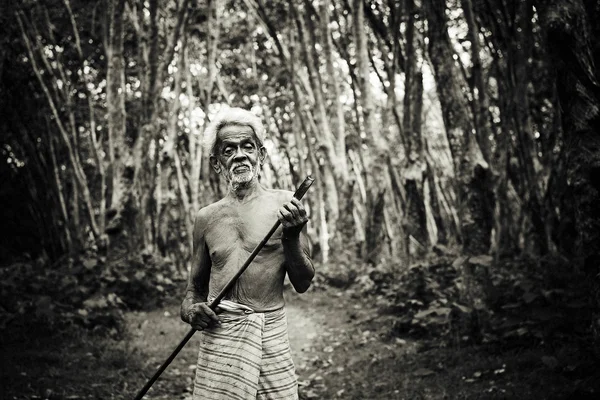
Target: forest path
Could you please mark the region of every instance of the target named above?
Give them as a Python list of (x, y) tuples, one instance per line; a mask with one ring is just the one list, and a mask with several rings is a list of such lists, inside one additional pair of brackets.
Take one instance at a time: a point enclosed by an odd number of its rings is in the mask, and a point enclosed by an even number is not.
[[(557, 342), (555, 350), (541, 346), (519, 346), (508, 348), (488, 345), (463, 347), (439, 340), (403, 340), (390, 333), (397, 329), (398, 315), (383, 314), (373, 303), (373, 298), (366, 299), (352, 294), (352, 290), (313, 288), (301, 295), (286, 290), (289, 334), (302, 400), (323, 399), (373, 400), (414, 399), (428, 400), (447, 399), (597, 399), (600, 389), (597, 368), (578, 353), (576, 343)], [(4, 337), (4, 344), (0, 348), (0, 398), (15, 400), (130, 400), (164, 361), (189, 330), (189, 326), (179, 319), (179, 305), (174, 302), (161, 309), (149, 312), (130, 312), (126, 314), (126, 332), (119, 338), (101, 337), (81, 331), (73, 332), (71, 336), (37, 336), (26, 341), (22, 336)], [(177, 400), (190, 399), (197, 356), (199, 335), (195, 335), (154, 385), (144, 399)]]
[[(286, 291), (286, 307), (290, 341), (298, 379), (301, 399), (368, 398), (392, 399), (398, 397), (397, 376), (393, 370), (377, 371), (371, 367), (385, 357), (393, 366), (395, 358), (411, 347), (402, 341), (387, 343), (373, 329), (376, 314), (373, 307), (360, 304), (345, 293), (332, 290), (313, 289), (302, 295)], [(170, 353), (188, 330), (188, 326), (180, 322), (176, 306), (170, 306), (165, 309), (146, 313), (131, 313), (128, 317), (128, 329), (131, 335), (132, 350), (140, 354), (145, 361), (143, 374), (149, 376)], [(190, 399), (199, 338), (195, 335), (147, 394), (149, 399)], [(372, 373), (380, 378), (374, 381), (368, 377)], [(380, 330), (383, 336), (386, 330)]]

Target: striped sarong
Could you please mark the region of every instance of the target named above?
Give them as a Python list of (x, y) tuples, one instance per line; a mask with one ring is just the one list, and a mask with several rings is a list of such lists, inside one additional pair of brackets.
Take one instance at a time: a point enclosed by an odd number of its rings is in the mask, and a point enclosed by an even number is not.
[(266, 313), (259, 313), (246, 306), (224, 299), (218, 306), (223, 311), (220, 315), (221, 326), (202, 331), (193, 395), (193, 400), (251, 400), (298, 399), (298, 391), (294, 365), (291, 357), (287, 329), (287, 322), (284, 308)]

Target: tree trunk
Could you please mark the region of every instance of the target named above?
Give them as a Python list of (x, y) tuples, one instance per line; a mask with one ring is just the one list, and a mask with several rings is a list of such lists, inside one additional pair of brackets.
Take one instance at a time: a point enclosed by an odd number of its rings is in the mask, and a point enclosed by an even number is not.
[(600, 61), (600, 30), (597, 23), (600, 13), (597, 7), (593, 8), (593, 3), (580, 0), (558, 1), (554, 0), (538, 5), (555, 71), (556, 82), (562, 114), (562, 125), (566, 142), (567, 174), (575, 217), (575, 225), (577, 233), (577, 262), (589, 276), (594, 290), (594, 301), (596, 308), (596, 313), (590, 325), (594, 334), (596, 355), (600, 357), (600, 273), (600, 206), (600, 138), (600, 77), (595, 65)]
[(72, 248), (71, 229), (67, 207), (66, 201), (64, 197), (63, 187), (58, 166), (56, 159), (54, 144), (54, 140), (51, 136), (49, 139), (51, 159), (52, 163), (53, 171), (53, 176), (55, 181), (58, 198), (63, 221), (63, 225), (64, 233), (66, 240), (67, 246), (66, 251), (71, 252)]
[[(147, 52), (143, 51), (145, 44), (141, 46), (143, 52), (138, 58), (143, 61), (138, 70), (138, 78), (142, 84), (142, 97), (146, 104), (137, 123), (136, 132), (132, 132), (127, 143), (132, 143), (126, 148), (126, 157), (123, 161), (125, 164), (119, 177), (120, 201), (112, 206), (106, 232), (113, 236), (111, 242), (130, 251), (136, 250), (153, 244), (156, 228), (154, 195), (155, 191), (157, 168), (148, 152), (151, 146), (158, 152), (158, 136), (160, 132), (157, 107), (160, 95), (167, 78), (167, 68), (173, 59), (177, 45), (187, 22), (189, 0), (180, 0), (177, 5), (174, 27), (165, 34), (165, 42), (161, 53), (163, 57), (158, 58), (159, 38), (158, 20), (159, 16), (158, 4), (156, 0), (149, 0), (149, 30), (138, 30), (141, 43), (149, 43)], [(117, 13), (112, 18), (122, 24), (122, 15)], [(119, 38), (107, 40), (110, 45)], [(111, 79), (119, 79), (112, 74)], [(125, 87), (119, 89), (124, 93)], [(110, 0), (121, 2), (125, 0)]]
[(346, 152), (346, 141), (345, 122), (343, 105), (340, 99), (340, 85), (338, 79), (338, 74), (334, 66), (333, 55), (333, 45), (330, 26), (330, 15), (329, 10), (330, 4), (330, 0), (323, 0), (320, 5), (320, 13), (321, 29), (323, 37), (323, 53), (325, 54), (328, 77), (328, 83), (331, 93), (330, 99), (333, 103), (335, 111), (335, 128), (338, 160), (343, 181), (347, 182), (349, 178), (349, 173)]
[[(208, 125), (209, 121), (207, 113), (212, 100), (212, 93), (216, 78), (217, 73), (216, 64), (218, 54), (217, 51), (220, 32), (220, 26), (221, 6), (217, 0), (210, 0), (207, 7), (208, 11), (207, 31), (208, 35), (206, 46), (207, 50), (207, 77), (205, 83), (202, 88), (202, 95), (203, 105), (205, 112), (205, 119), (203, 129)], [(209, 158), (209, 150), (202, 145), (200, 151), (202, 151), (201, 161), (200, 180), (204, 183), (203, 188), (206, 193), (213, 193), (220, 196), (220, 186), (219, 177), (210, 165)]]
[(385, 148), (385, 143), (382, 133), (377, 124), (375, 106), (370, 79), (370, 64), (368, 52), (363, 0), (353, 0), (352, 12), (353, 20), (353, 35), (355, 40), (358, 84), (360, 92), (360, 103), (362, 110), (363, 131), (365, 132), (367, 145), (370, 153), (366, 167), (372, 180), (369, 182), (368, 211), (368, 219), (366, 225), (366, 235), (365, 248), (363, 254), (365, 260), (376, 266), (384, 255), (385, 233), (383, 226), (386, 188), (385, 169), (387, 156)]
[(120, 206), (124, 193), (126, 182), (122, 182), (123, 171), (130, 156), (125, 138), (126, 130), (125, 91), (125, 62), (123, 52), (124, 35), (123, 26), (125, 0), (109, 0), (108, 4), (109, 32), (107, 42), (105, 46), (107, 63), (106, 85), (106, 96), (108, 139), (108, 149), (109, 161), (111, 166), (110, 171), (111, 198), (108, 206), (113, 209)]
[[(508, 178), (513, 158), (512, 133), (514, 132), (513, 117), (515, 113), (514, 109), (516, 105), (510, 96), (500, 96), (496, 102), (501, 116), (498, 129), (499, 133), (496, 137), (496, 147), (494, 163), (496, 167), (495, 193), (496, 197), (495, 216), (495, 236), (492, 249), (497, 258), (520, 252), (519, 241), (520, 229), (517, 221), (521, 212), (523, 196), (511, 196), (515, 188)], [(504, 78), (506, 66), (497, 62), (495, 74), (498, 78), (498, 93), (509, 93), (511, 89), (510, 79)]]
[(319, 71), (319, 66), (318, 55), (315, 49), (315, 40), (311, 17), (306, 12), (301, 14), (301, 10), (299, 10), (290, 3), (295, 17), (298, 30), (298, 37), (302, 48), (302, 52), (307, 69), (312, 90), (315, 98), (314, 111), (315, 118), (319, 129), (316, 133), (321, 146), (325, 148), (327, 159), (336, 178), (340, 180), (343, 174), (340, 168), (332, 134), (328, 121), (329, 120), (323, 96), (322, 81)]
[(198, 127), (193, 124), (194, 119), (193, 114), (196, 104), (193, 88), (193, 80), (190, 68), (189, 53), (189, 44), (183, 50), (184, 63), (185, 67), (185, 77), (186, 93), (188, 100), (187, 117), (191, 124), (188, 136), (188, 152), (189, 178), (191, 209), (193, 220), (195, 220), (196, 213), (199, 209), (199, 203), (200, 173), (202, 162), (202, 138), (203, 128)]
[(491, 139), (493, 134), (490, 117), (487, 89), (480, 53), (481, 49), (479, 37), (479, 28), (476, 21), (473, 7), (472, 0), (462, 0), (462, 6), (468, 27), (467, 33), (471, 46), (471, 56), (472, 64), (471, 73), (474, 84), (473, 97), (475, 104), (474, 125), (477, 135), (477, 139), (485, 160), (489, 163), (492, 161), (491, 148)]
[[(72, 92), (59, 60), (57, 64), (64, 86), (58, 85), (58, 79), (43, 49), (41, 41), (41, 36), (34, 25), (29, 24), (32, 28), (36, 45), (33, 44), (26, 26), (28, 21), (23, 13), (17, 13), (16, 16), (33, 70), (51, 110), (55, 122), (68, 152), (68, 157), (72, 170), (75, 185), (74, 189), (78, 194), (80, 189), (85, 211), (87, 212), (89, 226), (94, 238), (98, 238), (100, 234), (96, 220), (92, 198), (89, 188), (87, 178), (81, 162), (76, 144), (68, 135), (76, 130), (72, 104)], [(68, 122), (63, 122), (62, 108), (66, 108), (69, 113)], [(79, 224), (80, 220), (74, 221), (80, 231), (77, 236), (81, 238), (84, 228)], [(61, 95), (53, 92), (58, 91), (62, 88), (62, 98), (67, 99), (63, 105), (59, 103)], [(52, 81), (51, 85), (46, 84), (43, 74), (48, 75)], [(44, 67), (38, 64), (35, 50), (37, 50)], [(79, 205), (76, 211), (79, 215)]]
[[(159, 180), (157, 187), (157, 193), (170, 193), (171, 189), (170, 184), (174, 165), (178, 184), (177, 187), (181, 204), (183, 211), (180, 215), (180, 222), (184, 225), (189, 248), (191, 249), (194, 217), (192, 214), (192, 208), (184, 178), (181, 162), (178, 153), (178, 144), (179, 140), (178, 135), (178, 124), (181, 107), (180, 97), (182, 92), (183, 78), (184, 72), (186, 67), (184, 53), (187, 46), (187, 40), (183, 39), (181, 46), (182, 46), (178, 54), (177, 69), (174, 74), (174, 83), (173, 92), (174, 98), (171, 104), (167, 128), (167, 137), (161, 153)], [(167, 206), (165, 204), (171, 200), (168, 198), (159, 200), (158, 194), (156, 197), (156, 216), (162, 215), (161, 209)], [(166, 243), (166, 238), (161, 236), (165, 231), (158, 229), (157, 232), (161, 243)], [(158, 220), (160, 224), (160, 218)]]
[(108, 151), (110, 167), (108, 175), (110, 198), (106, 231), (110, 236), (111, 256), (120, 257), (122, 252), (133, 247), (137, 237), (135, 228), (137, 224), (135, 218), (138, 212), (137, 206), (131, 199), (129, 194), (133, 179), (134, 172), (132, 148), (126, 139), (125, 80), (124, 39), (124, 20), (125, 0), (109, 0), (108, 7), (108, 35), (105, 41), (105, 47), (107, 63), (106, 81), (107, 85), (107, 99)]
[(545, 213), (543, 208), (541, 180), (539, 172), (541, 168), (539, 164), (533, 130), (528, 89), (530, 82), (530, 69), (533, 31), (532, 27), (533, 9), (532, 0), (527, 0), (519, 3), (518, 17), (515, 23), (518, 27), (515, 40), (519, 43), (515, 47), (510, 70), (513, 74), (512, 79), (515, 83), (514, 92), (514, 108), (516, 116), (516, 124), (515, 129), (519, 139), (516, 145), (517, 154), (520, 164), (520, 172), (523, 177), (526, 210), (529, 215), (533, 227), (534, 251), (541, 254), (547, 254), (551, 245), (548, 241), (550, 236), (545, 229)]
[(478, 145), (472, 136), (473, 126), (469, 116), (469, 107), (461, 89), (463, 83), (460, 79), (461, 74), (454, 62), (454, 53), (447, 29), (446, 8), (445, 0), (428, 0), (424, 7), (427, 16), (429, 29), (429, 53), (433, 66), (444, 122), (454, 164), (455, 174), (458, 187), (458, 204), (460, 223), (460, 230), (463, 249), (466, 254), (480, 254), (487, 253), (490, 247), (493, 211), (493, 194), (491, 190), (491, 175), (488, 163), (484, 160)]
[(423, 100), (423, 84), (421, 72), (417, 70), (417, 50), (415, 45), (417, 41), (416, 35), (415, 18), (416, 8), (413, 1), (409, 0), (406, 4), (409, 14), (406, 37), (407, 44), (405, 58), (405, 86), (403, 117), (403, 131), (407, 147), (405, 151), (406, 155), (406, 162), (404, 166), (402, 175), (406, 198), (406, 209), (403, 222), (405, 235), (411, 236), (420, 245), (416, 246), (407, 246), (409, 258), (422, 256), (429, 247), (429, 243), (427, 229), (424, 190), (425, 175), (426, 171), (423, 154), (423, 149), (421, 133), (421, 116)]
[[(332, 163), (325, 161), (322, 169), (318, 160), (321, 156), (311, 141), (312, 136), (316, 139), (318, 145), (320, 142), (320, 129), (314, 121), (313, 116), (305, 102), (305, 98), (302, 95), (301, 90), (300, 79), (293, 79), (291, 83), (294, 97), (295, 112), (298, 117), (298, 123), (305, 135), (304, 140), (313, 173), (317, 174), (321, 177), (317, 204), (319, 212), (320, 234), (320, 250), (322, 260), (328, 260), (330, 244), (329, 243), (330, 236), (328, 226), (333, 223), (334, 225), (339, 215), (338, 209), (339, 203), (337, 188), (332, 169)], [(302, 45), (302, 50), (306, 59), (308, 51), (305, 40), (301, 39), (303, 30), (303, 24), (297, 16), (299, 44), (293, 32), (290, 42), (290, 64), (292, 77), (298, 77), (301, 75), (296, 71), (298, 54), (297, 44)], [(326, 159), (329, 153), (326, 149), (323, 155)]]
[[(329, 119), (327, 114), (319, 70), (319, 64), (315, 48), (315, 41), (311, 17), (305, 12), (305, 19), (300, 15), (300, 11), (292, 5), (292, 11), (295, 17), (298, 30), (298, 37), (304, 59), (304, 63), (307, 68), (311, 86), (315, 101), (312, 114), (307, 120), (317, 142), (318, 153), (316, 158), (324, 160), (325, 165), (321, 167), (323, 172), (325, 197), (326, 218), (329, 226), (335, 226), (339, 217), (339, 204), (338, 189), (344, 186), (343, 173), (340, 168), (333, 137), (329, 124)], [(310, 24), (307, 30), (306, 24)], [(321, 149), (323, 149), (321, 157)]]
[[(325, 195), (324, 191), (325, 183), (321, 177), (321, 173), (315, 152), (310, 141), (310, 136), (307, 131), (308, 125), (305, 121), (306, 117), (302, 115), (302, 112), (299, 106), (296, 112), (294, 128), (295, 132), (295, 137), (298, 139), (296, 143), (299, 149), (306, 148), (310, 165), (311, 175), (316, 179), (314, 202), (314, 209), (316, 216), (315, 220), (317, 221), (316, 227), (318, 234), (318, 247), (313, 249), (313, 255), (319, 258), (321, 262), (327, 262), (329, 255), (329, 231), (326, 217), (325, 204)], [(294, 97), (297, 103), (299, 99), (296, 86), (294, 85)], [(294, 49), (291, 49), (291, 59), (295, 59)], [(302, 139), (302, 132), (304, 132), (304, 139)]]
[(444, 214), (442, 210), (441, 200), (439, 195), (437, 183), (435, 179), (435, 171), (430, 162), (427, 162), (427, 170), (426, 175), (428, 190), (426, 201), (430, 208), (431, 215), (434, 221), (435, 231), (428, 232), (431, 239), (430, 241), (432, 245), (438, 244), (447, 245), (449, 236), (449, 230), (446, 225), (449, 224), (448, 219), (444, 218)]

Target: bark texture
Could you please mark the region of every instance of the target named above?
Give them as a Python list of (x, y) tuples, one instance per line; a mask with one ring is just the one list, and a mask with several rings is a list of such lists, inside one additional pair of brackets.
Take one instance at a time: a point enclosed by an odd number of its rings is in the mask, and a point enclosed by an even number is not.
[[(600, 206), (600, 124), (600, 77), (598, 73), (597, 66), (600, 61), (600, 33), (597, 23), (600, 13), (598, 6), (581, 0), (568, 0), (566, 1), (551, 1), (540, 5), (542, 20), (556, 70), (556, 82), (562, 114), (562, 124), (566, 142), (567, 160), (567, 176), (574, 206), (575, 226), (578, 238), (576, 251), (578, 263), (589, 276), (593, 289), (596, 310), (600, 310)], [(590, 324), (595, 335), (595, 354), (600, 356), (600, 312), (596, 311), (596, 315)]]

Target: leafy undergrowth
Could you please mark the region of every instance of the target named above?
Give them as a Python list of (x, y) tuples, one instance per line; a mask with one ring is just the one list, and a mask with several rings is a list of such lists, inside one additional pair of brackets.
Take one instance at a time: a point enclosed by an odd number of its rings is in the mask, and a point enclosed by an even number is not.
[(567, 340), (572, 337), (581, 337), (589, 334), (593, 311), (589, 293), (590, 289), (584, 275), (567, 262), (554, 259), (533, 260), (525, 258), (505, 260), (497, 263), (488, 255), (474, 257), (452, 256), (439, 257), (404, 268), (397, 266), (364, 266), (361, 271), (346, 271), (342, 274), (325, 272), (321, 281), (327, 284), (334, 284), (355, 298), (367, 298), (377, 306), (383, 314), (391, 316), (393, 323), (392, 334), (398, 336), (439, 340), (451, 345), (498, 343), (502, 345), (510, 344), (516, 346)]
[(105, 257), (89, 252), (76, 257), (62, 260), (54, 265), (42, 265), (33, 261), (17, 263), (0, 268), (0, 331), (21, 332), (26, 334), (34, 331), (39, 335), (50, 335), (68, 332), (80, 327), (101, 335), (109, 335), (115, 338), (123, 333), (124, 312), (128, 310), (149, 310), (160, 306), (164, 300), (181, 290), (183, 278), (166, 259), (161, 259), (149, 254), (130, 255), (108, 262)]
[[(177, 315), (178, 305), (172, 301), (163, 308), (152, 311), (129, 311), (124, 314), (123, 333), (116, 339), (108, 335), (101, 335), (77, 325), (71, 332), (56, 333), (50, 336), (39, 336), (32, 332), (27, 336), (7, 335), (0, 345), (0, 375), (1, 399), (31, 400), (88, 399), (132, 399), (187, 332), (188, 326), (180, 321)], [(197, 336), (185, 347), (181, 354), (156, 383), (145, 398), (163, 399), (182, 398), (190, 389), (193, 371), (188, 368), (197, 353)]]

